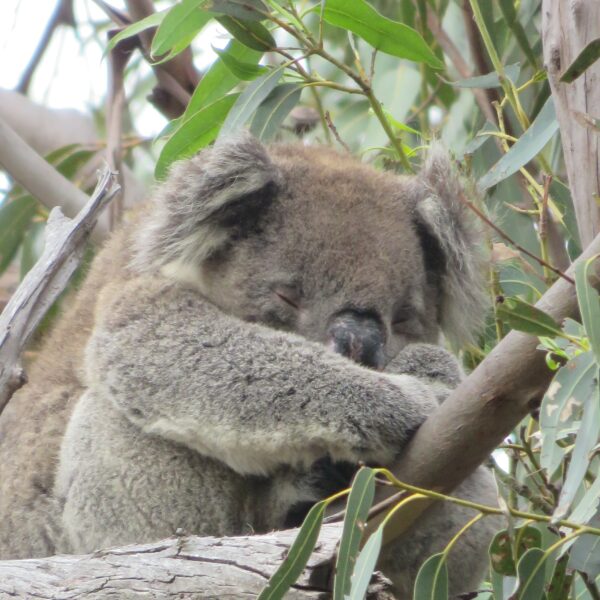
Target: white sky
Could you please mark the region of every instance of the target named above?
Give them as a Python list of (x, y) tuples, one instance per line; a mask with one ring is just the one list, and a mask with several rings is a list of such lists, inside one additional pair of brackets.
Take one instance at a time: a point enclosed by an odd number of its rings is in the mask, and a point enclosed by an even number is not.
[[(74, 8), (78, 30), (63, 26), (57, 30), (36, 72), (29, 91), (29, 96), (35, 101), (53, 108), (76, 108), (88, 113), (90, 108), (99, 105), (106, 92), (107, 64), (103, 58), (104, 32), (96, 35), (90, 23), (107, 23), (107, 16), (90, 0), (74, 0)], [(56, 0), (0, 0), (0, 88), (13, 89), (18, 83), (39, 41), (56, 4)], [(136, 124), (139, 135), (151, 137), (161, 131), (167, 121), (148, 103), (144, 103), (136, 113)], [(202, 34), (199, 44), (201, 52), (197, 52), (196, 65), (202, 68), (214, 58), (210, 45), (223, 46), (219, 32), (214, 27)], [(125, 3), (121, 0), (107, 0), (108, 4), (123, 11)], [(126, 80), (126, 87), (134, 82)]]

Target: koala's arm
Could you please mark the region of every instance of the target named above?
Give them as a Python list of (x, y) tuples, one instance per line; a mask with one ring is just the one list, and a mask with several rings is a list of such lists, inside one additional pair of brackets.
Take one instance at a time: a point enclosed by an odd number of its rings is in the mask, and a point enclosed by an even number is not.
[(408, 375), (386, 375), (363, 368), (321, 346), (301, 338), (230, 317), (202, 298), (198, 292), (158, 278), (140, 277), (120, 287), (107, 288), (98, 300), (95, 326), (86, 351), (86, 375), (90, 389), (111, 399), (126, 418), (148, 433), (174, 440), (203, 454), (221, 460), (240, 473), (266, 474), (283, 463), (305, 468), (320, 457), (329, 456), (334, 460), (367, 461), (386, 464), (395, 458), (416, 428), (436, 406), (435, 397), (425, 384)]

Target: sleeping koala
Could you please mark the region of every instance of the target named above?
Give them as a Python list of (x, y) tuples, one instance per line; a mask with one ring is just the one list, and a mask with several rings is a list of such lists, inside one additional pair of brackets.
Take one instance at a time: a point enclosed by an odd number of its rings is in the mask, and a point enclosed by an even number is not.
[[(62, 552), (89, 552), (102, 547), (160, 539), (181, 528), (188, 533), (223, 536), (298, 525), (310, 504), (341, 487), (359, 462), (390, 466), (422, 422), (461, 377), (455, 360), (437, 345), (441, 332), (458, 341), (475, 327), (481, 304), (479, 241), (458, 198), (462, 189), (444, 152), (433, 150), (419, 176), (403, 177), (379, 171), (329, 149), (277, 144), (267, 149), (248, 135), (217, 143), (190, 160), (175, 165), (147, 213), (136, 218), (113, 237), (97, 259), (70, 312), (61, 320), (31, 374), (31, 383), (16, 394), (0, 420), (0, 477), (9, 483), (0, 496), (0, 554), (14, 557)], [(382, 563), (401, 597), (408, 597), (422, 560), (441, 549), (473, 514), (455, 505), (439, 504), (383, 556)], [(450, 570), (452, 593), (473, 589), (483, 574), (492, 526), (484, 520), (459, 541)], [(489, 473), (481, 468), (455, 491), (465, 498), (494, 504), (495, 493)]]

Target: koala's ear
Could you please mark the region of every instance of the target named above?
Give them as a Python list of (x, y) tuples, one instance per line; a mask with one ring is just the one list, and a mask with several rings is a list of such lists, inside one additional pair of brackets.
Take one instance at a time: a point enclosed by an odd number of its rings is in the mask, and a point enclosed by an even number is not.
[(133, 267), (141, 271), (163, 267), (172, 263), (180, 265), (198, 265), (234, 239), (242, 237), (257, 227), (261, 218), (274, 198), (281, 178), (277, 168), (272, 163), (265, 148), (247, 132), (220, 141), (189, 160), (176, 163), (171, 169), (167, 180), (154, 195), (152, 212), (145, 220), (136, 234)]
[(453, 345), (458, 346), (472, 340), (472, 336), (481, 327), (486, 303), (486, 296), (484, 291), (486, 256), (484, 240), (480, 227), (473, 214), (461, 199), (467, 197), (459, 175), (448, 154), (441, 144), (433, 143), (418, 178), (418, 198), (416, 206), (416, 223), (423, 247), (429, 278), (439, 286), (441, 297), (439, 308), (439, 320), (443, 331)]

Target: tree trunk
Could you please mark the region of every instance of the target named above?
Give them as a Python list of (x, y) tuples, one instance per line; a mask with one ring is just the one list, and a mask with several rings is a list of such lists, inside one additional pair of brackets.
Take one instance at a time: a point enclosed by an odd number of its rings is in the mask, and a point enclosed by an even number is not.
[(572, 83), (561, 83), (560, 77), (587, 44), (600, 36), (600, 2), (596, 0), (543, 0), (542, 35), (544, 50), (544, 58), (560, 128), (565, 161), (568, 173), (569, 184), (575, 209), (582, 248), (586, 247), (600, 231), (600, 207), (597, 202), (600, 197), (600, 163), (598, 131), (586, 123), (586, 117), (600, 118), (600, 61), (596, 62)]

